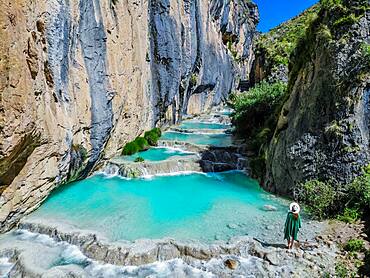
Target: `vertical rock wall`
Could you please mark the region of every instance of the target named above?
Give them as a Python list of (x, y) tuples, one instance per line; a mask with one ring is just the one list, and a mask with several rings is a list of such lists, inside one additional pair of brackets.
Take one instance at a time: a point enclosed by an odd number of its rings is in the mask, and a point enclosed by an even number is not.
[[(343, 9), (327, 8), (321, 9), (316, 20), (312, 22), (305, 36), (293, 54), (290, 66), (289, 83), (289, 97), (282, 109), (275, 132), (267, 152), (267, 179), (266, 186), (269, 190), (283, 194), (293, 196), (299, 193), (301, 184), (307, 181), (316, 179), (331, 183), (336, 191), (346, 190), (345, 185), (352, 181), (370, 161), (369, 132), (370, 59), (368, 49), (370, 40), (369, 27), (370, 17), (369, 2), (365, 0), (346, 0)], [(343, 21), (349, 13), (360, 11), (355, 21), (349, 22)]]
[(67, 181), (87, 176), (99, 160), (117, 154), (125, 143), (153, 127), (177, 121), (185, 114), (202, 112), (224, 100), (235, 84), (235, 77), (248, 71), (251, 43), (258, 17), (256, 5), (242, 0), (223, 1), (189, 0), (185, 1), (167, 0), (81, 0), (77, 1), (63, 0), (34, 1), (28, 0), (3, 0), (0, 5), (0, 215), (1, 231), (9, 229), (24, 215), (35, 209), (48, 195), (52, 189)]

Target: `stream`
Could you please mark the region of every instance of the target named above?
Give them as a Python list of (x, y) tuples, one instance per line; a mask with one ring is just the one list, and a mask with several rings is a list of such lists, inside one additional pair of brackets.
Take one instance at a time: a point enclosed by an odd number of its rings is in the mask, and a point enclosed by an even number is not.
[[(282, 243), (282, 233), (288, 202), (262, 190), (256, 181), (248, 177), (248, 162), (232, 137), (228, 111), (218, 112), (183, 121), (179, 126), (172, 127), (163, 134), (159, 146), (131, 156), (118, 156), (105, 163), (97, 173), (84, 180), (70, 183), (55, 190), (37, 210), (22, 220), (17, 229), (0, 236), (0, 277), (11, 277), (23, 274), (30, 277), (70, 277), (69, 273), (83, 277), (144, 277), (150, 275), (154, 277), (215, 277), (216, 269), (221, 265), (223, 256), (238, 255), (243, 268), (258, 272), (258, 260), (249, 254), (247, 250), (242, 251), (243, 246), (254, 246), (256, 240)], [(303, 230), (303, 237), (312, 238), (312, 232)], [(143, 158), (145, 162), (133, 162), (139, 156)]]

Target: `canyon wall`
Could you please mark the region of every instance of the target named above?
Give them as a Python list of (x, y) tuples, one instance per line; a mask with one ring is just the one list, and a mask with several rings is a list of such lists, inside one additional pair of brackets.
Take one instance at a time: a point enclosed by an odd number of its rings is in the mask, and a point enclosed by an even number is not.
[(267, 170), (265, 186), (271, 191), (286, 195), (296, 196), (300, 189), (301, 184), (307, 181), (316, 179), (329, 182), (334, 186), (336, 191), (345, 190), (344, 186), (361, 174), (362, 168), (368, 164), (370, 160), (369, 137), (370, 117), (370, 106), (369, 102), (370, 90), (370, 39), (369, 28), (370, 16), (369, 2), (365, 0), (343, 0), (340, 4), (322, 5), (320, 12), (310, 25), (291, 56), (289, 67), (289, 74), (288, 97), (282, 108), (273, 137), (266, 152), (266, 162)]
[(24, 215), (37, 208), (54, 188), (65, 182), (85, 177), (91, 173), (99, 160), (111, 157), (119, 153), (124, 144), (152, 127), (165, 125), (179, 121), (183, 115), (200, 113), (223, 101), (235, 85), (235, 79), (249, 73), (252, 41), (258, 19), (258, 11), (253, 3), (241, 0), (224, 1), (188, 0), (183, 1), (167, 0), (81, 0), (77, 1), (61, 0), (3, 0), (0, 5), (0, 203), (0, 231), (8, 230)]

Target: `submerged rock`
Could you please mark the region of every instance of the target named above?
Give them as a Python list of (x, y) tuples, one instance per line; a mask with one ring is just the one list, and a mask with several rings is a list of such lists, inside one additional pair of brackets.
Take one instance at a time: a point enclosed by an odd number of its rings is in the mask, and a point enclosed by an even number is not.
[(277, 211), (277, 208), (275, 206), (271, 205), (265, 205), (263, 206), (264, 210), (269, 211)]

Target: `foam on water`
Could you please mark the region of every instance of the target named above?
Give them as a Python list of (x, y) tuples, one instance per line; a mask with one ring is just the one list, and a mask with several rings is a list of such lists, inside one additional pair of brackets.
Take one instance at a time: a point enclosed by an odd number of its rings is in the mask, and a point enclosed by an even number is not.
[[(205, 174), (201, 173), (178, 173), (174, 176), (151, 176), (146, 178), (126, 180), (115, 177), (111, 178), (97, 175), (85, 180), (66, 185), (55, 191), (39, 209), (30, 216), (32, 218), (69, 224), (77, 228), (96, 231), (111, 240), (134, 240), (142, 238), (156, 239), (170, 237), (181, 240), (197, 240), (208, 242), (218, 239), (228, 239), (233, 236), (244, 235), (259, 236), (266, 225), (278, 225), (282, 227), (286, 211), (283, 203), (277, 198), (271, 199), (269, 194), (260, 189), (256, 181), (239, 172)], [(266, 212), (263, 208), (267, 204), (275, 206), (277, 211)]]
[(178, 148), (160, 147), (153, 147), (148, 150), (136, 153), (132, 155), (128, 156), (123, 156), (113, 159), (113, 161), (134, 161), (136, 158), (141, 157), (145, 160), (150, 161), (162, 161), (174, 156), (187, 156), (195, 153), (185, 151)]
[(9, 273), (11, 270), (14, 264), (9, 261), (11, 260), (7, 257), (0, 257), (0, 278), (7, 278)]
[[(176, 259), (148, 264), (139, 266), (118, 266), (110, 264), (101, 263), (85, 256), (76, 246), (63, 242), (57, 242), (48, 236), (30, 232), (25, 230), (17, 230), (6, 236), (7, 242), (14, 246), (19, 246), (26, 252), (22, 254), (24, 263), (29, 266), (31, 262), (32, 267), (36, 267), (37, 271), (41, 274), (53, 269), (54, 267), (63, 266), (79, 266), (87, 277), (96, 277), (113, 278), (120, 277), (124, 278), (133, 277), (189, 277), (202, 278), (215, 277), (212, 273), (195, 268), (187, 264), (182, 259)], [(6, 256), (0, 259), (0, 278), (7, 277), (13, 266), (13, 265)], [(48, 259), (51, 263), (46, 265), (39, 260), (34, 261), (32, 257), (36, 257), (41, 258), (46, 249), (49, 257)]]

